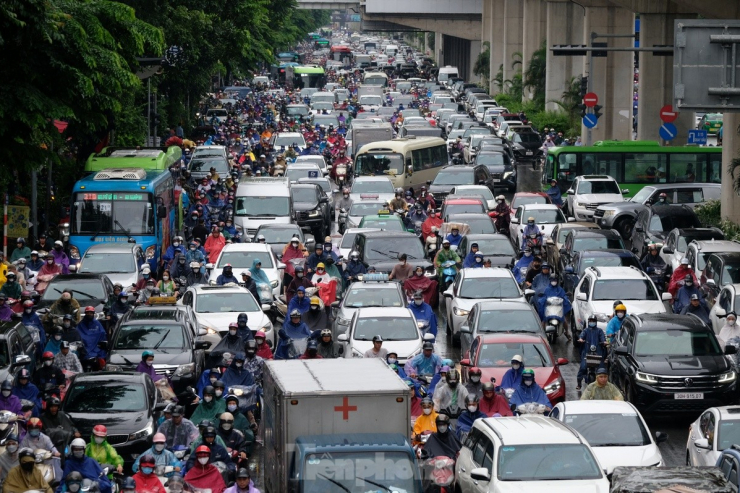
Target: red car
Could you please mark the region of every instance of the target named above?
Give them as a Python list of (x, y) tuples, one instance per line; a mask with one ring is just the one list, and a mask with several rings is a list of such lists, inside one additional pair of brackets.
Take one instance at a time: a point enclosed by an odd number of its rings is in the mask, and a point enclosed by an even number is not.
[(535, 370), (535, 380), (545, 391), (552, 405), (565, 401), (566, 393), (566, 385), (559, 369), (559, 365), (564, 365), (570, 362), (565, 358), (555, 359), (548, 343), (541, 336), (520, 334), (483, 334), (474, 339), (470, 350), (461, 361), (463, 382), (467, 381), (467, 370), (473, 366), (480, 368), (482, 375), (482, 382), (490, 381), (492, 377), (496, 379), (497, 385), (502, 381), (504, 375), (511, 367), (511, 360), (514, 355), (521, 355), (524, 360), (524, 367)]
[(487, 209), (482, 199), (470, 197), (463, 197), (459, 198), (446, 198), (441, 207), (441, 218), (446, 221), (448, 216), (452, 214), (469, 213), (487, 213)]
[(552, 204), (550, 197), (544, 192), (519, 192), (515, 193), (510, 204), (511, 214), (511, 218), (513, 218), (518, 207), (529, 204)]

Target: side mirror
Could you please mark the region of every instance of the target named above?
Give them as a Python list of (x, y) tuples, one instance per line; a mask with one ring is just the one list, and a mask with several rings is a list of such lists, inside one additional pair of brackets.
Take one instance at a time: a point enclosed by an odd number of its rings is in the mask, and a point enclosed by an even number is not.
[(576, 220), (576, 218), (572, 217), (568, 217), (567, 220), (567, 222), (575, 222)]
[(629, 194), (630, 192), (630, 190), (625, 188), (626, 189), (622, 189), (621, 192), (623, 194)]
[(337, 341), (342, 342), (348, 342), (349, 338), (347, 334), (346, 333), (344, 334), (339, 334), (337, 337)]
[(24, 366), (30, 364), (32, 361), (29, 355), (19, 355), (17, 356), (16, 356), (14, 361), (11, 366), (11, 368), (15, 368), (20, 366)]
[(547, 238), (546, 240), (546, 244), (549, 245), (553, 245), (555, 244), (553, 240), (551, 239), (553, 238)]
[(166, 408), (169, 403), (170, 402), (166, 402), (162, 401), (164, 402), (157, 402), (154, 407), (154, 411), (157, 412), (162, 412)]
[(320, 202), (321, 203), (328, 203), (329, 201), (328, 197), (321, 197)]
[(588, 298), (586, 293), (579, 292), (578, 294), (577, 292), (576, 299), (579, 301), (588, 301)]
[(210, 348), (212, 343), (209, 341), (196, 341), (195, 344), (195, 349), (198, 350), (205, 350)]
[(725, 349), (724, 354), (728, 355), (732, 355), (737, 353), (737, 347), (733, 345), (729, 345), (729, 344), (725, 346)]
[(573, 194), (575, 193), (573, 189), (571, 188), (569, 188), (566, 192), (566, 194)]
[(460, 332), (463, 333), (472, 333), (470, 326), (467, 324), (462, 324), (460, 327)]
[(452, 299), (453, 298), (453, 294), (448, 290), (443, 293), (443, 296), (446, 298)]
[(715, 315), (719, 318), (725, 318), (726, 316), (726, 312), (723, 308), (717, 307), (715, 311)]
[(709, 285), (714, 286), (716, 286), (716, 282), (712, 279), (706, 279), (706, 283)]
[(661, 296), (662, 301), (669, 301), (673, 299), (672, 295), (668, 292), (664, 292)]
[(674, 253), (673, 249), (671, 249), (667, 247), (663, 247), (662, 252), (662, 253), (667, 254), (672, 254)]
[(483, 481), (488, 482), (491, 478), (490, 474), (487, 468), (476, 468), (471, 470), (470, 474), (471, 478), (475, 481)]
[(78, 269), (78, 267), (76, 264), (72, 264), (68, 266), (68, 271), (69, 269), (70, 273), (76, 273)]
[(655, 434), (655, 440), (657, 444), (667, 441), (668, 437), (668, 434), (660, 431), (656, 431)]
[(285, 270), (286, 268), (286, 264), (282, 263), (283, 262), (278, 262), (277, 265), (277, 269), (280, 270)]
[(261, 310), (266, 313), (270, 311), (272, 306), (271, 304), (261, 304)]
[(520, 224), (520, 220), (517, 218), (512, 218), (510, 222), (512, 223), (510, 224)]
[(628, 348), (625, 346), (618, 346), (614, 348), (615, 355), (616, 354), (620, 356), (627, 356), (628, 354)]
[(305, 241), (305, 247), (309, 250), (313, 250), (315, 246), (315, 239), (313, 238), (307, 238)]
[(461, 360), (460, 363), (461, 366), (471, 366), (471, 363), (469, 358), (465, 358)]
[(214, 264), (212, 263), (207, 263), (205, 266), (206, 269), (210, 271), (210, 270), (214, 269)]
[(569, 364), (569, 360), (566, 358), (561, 358), (563, 357), (559, 358), (558, 357), (557, 364), (560, 366)]
[(712, 446), (709, 443), (708, 439), (704, 438), (703, 438), (695, 440), (694, 443), (694, 447), (705, 450), (712, 450)]

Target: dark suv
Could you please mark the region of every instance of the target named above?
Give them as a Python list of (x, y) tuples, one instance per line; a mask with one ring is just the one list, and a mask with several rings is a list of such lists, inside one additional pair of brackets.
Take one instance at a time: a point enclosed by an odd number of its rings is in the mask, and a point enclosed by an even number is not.
[(318, 238), (323, 238), (325, 233), (330, 232), (331, 226), (331, 207), (329, 198), (320, 186), (316, 184), (301, 184), (293, 183), (290, 186), (295, 214), (296, 223), (304, 230), (309, 230)]
[(425, 258), (423, 247), (414, 233), (404, 232), (380, 231), (364, 231), (357, 234), (354, 240), (352, 250), (357, 251), (362, 262), (367, 266), (374, 266), (378, 273), (390, 273), (398, 261), (399, 256), (403, 253), (407, 254), (409, 264), (415, 266), (422, 266), (425, 270), (427, 276), (434, 278), (434, 265)]
[(429, 192), (433, 194), (434, 199), (437, 204), (442, 204), (445, 198), (450, 192), (452, 188), (458, 185), (484, 185), (488, 187), (495, 196), (494, 180), (486, 165), (448, 165), (441, 168), (433, 181), (428, 183), (429, 188)]
[(712, 306), (721, 289), (724, 285), (740, 283), (740, 252), (732, 253), (714, 253), (709, 256), (705, 267), (701, 274), (699, 281), (701, 285), (700, 289), (704, 294), (710, 307)]
[(572, 264), (573, 257), (577, 252), (587, 250), (614, 249), (624, 249), (624, 245), (621, 237), (616, 231), (612, 230), (584, 229), (574, 229), (567, 235), (559, 256), (560, 265), (554, 266), (559, 272), (563, 272), (566, 266)]
[(654, 414), (697, 414), (708, 407), (728, 405), (735, 401), (737, 376), (725, 354), (734, 354), (737, 349), (727, 344), (724, 353), (713, 331), (697, 317), (692, 315), (660, 314), (630, 315), (624, 322), (616, 337), (610, 357), (610, 380), (625, 394), (625, 399), (633, 404), (644, 413)]
[(653, 205), (638, 212), (635, 224), (631, 234), (631, 248), (641, 259), (647, 251), (647, 245), (652, 242), (663, 243), (669, 232), (675, 228), (700, 228), (701, 224), (697, 216), (689, 206)]

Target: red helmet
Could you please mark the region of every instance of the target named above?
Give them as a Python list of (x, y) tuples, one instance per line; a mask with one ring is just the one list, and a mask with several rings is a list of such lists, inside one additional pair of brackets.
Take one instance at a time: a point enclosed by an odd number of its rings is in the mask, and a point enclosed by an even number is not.
[(87, 306), (84, 311), (86, 313), (91, 313), (89, 312), (95, 313), (95, 308), (92, 306)]
[(470, 374), (468, 375), (478, 375), (478, 376), (482, 375), (482, 371), (477, 367), (471, 367), (468, 373)]
[(210, 448), (205, 445), (200, 445), (196, 450), (196, 456), (210, 456)]
[(93, 435), (95, 436), (102, 437), (106, 437), (107, 435), (107, 428), (103, 425), (95, 425), (93, 429)]
[(34, 302), (30, 299), (23, 302), (23, 307), (26, 308), (33, 308), (34, 304)]
[(27, 423), (27, 429), (37, 428), (40, 429), (43, 427), (43, 424), (39, 418), (33, 417)]
[(47, 351), (42, 354), (42, 360), (52, 359), (52, 360), (54, 359), (54, 355), (51, 351)]
[(238, 324), (234, 322), (233, 322), (229, 324), (228, 328), (231, 329), (231, 328), (238, 329)]

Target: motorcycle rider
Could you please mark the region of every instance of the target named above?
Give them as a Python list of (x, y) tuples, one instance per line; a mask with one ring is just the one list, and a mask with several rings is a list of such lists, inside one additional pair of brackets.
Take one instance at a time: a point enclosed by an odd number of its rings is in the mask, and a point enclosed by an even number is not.
[(476, 262), (475, 257), (479, 250), (479, 246), (477, 242), (473, 242), (470, 246), (470, 252), (466, 256), (463, 262), (463, 268), (470, 268), (474, 267)]
[(326, 310), (321, 306), (321, 299), (317, 296), (311, 296), (309, 304), (309, 311), (302, 313), (302, 321), (306, 323), (309, 329), (314, 334), (311, 338), (318, 338), (315, 333), (319, 333), (324, 328), (328, 327), (329, 324)]
[(26, 425), (27, 432), (25, 437), (21, 441), (19, 445), (21, 449), (25, 448), (29, 448), (32, 450), (42, 449), (50, 452), (53, 457), (60, 457), (61, 455), (55, 447), (50, 438), (46, 434), (42, 433), (43, 423), (39, 418), (31, 418)]
[(441, 456), (448, 457), (452, 459), (456, 459), (458, 453), (462, 447), (462, 444), (455, 434), (450, 431), (450, 417), (445, 414), (438, 414), (435, 420), (437, 431), (429, 437), (423, 449), (429, 457), (437, 457)]
[(438, 273), (440, 289), (443, 285), (445, 276), (443, 273), (443, 269), (442, 264), (450, 260), (455, 261), (457, 265), (461, 265), (461, 260), (459, 256), (455, 251), (451, 249), (451, 243), (446, 237), (442, 242), (442, 249), (437, 252), (434, 261), (435, 267)]
[(621, 393), (617, 387), (608, 381), (608, 373), (606, 369), (601, 367), (596, 370), (596, 380), (588, 385), (581, 396), (581, 400), (608, 400), (623, 401), (624, 399)]
[(195, 260), (190, 263), (190, 271), (187, 275), (186, 282), (187, 287), (189, 287), (200, 284), (208, 284), (208, 278), (206, 274), (202, 273), (201, 268), (201, 264)]
[(404, 197), (404, 193), (403, 189), (399, 187), (395, 191), (394, 198), (391, 200), (390, 205), (391, 210), (396, 211), (407, 211), (408, 204)]
[(192, 442), (199, 437), (199, 432), (197, 427), (189, 420), (183, 417), (184, 411), (183, 406), (177, 405), (172, 412), (172, 419), (164, 421), (159, 427), (157, 432), (163, 434), (166, 438), (166, 444), (168, 449), (173, 449), (177, 446), (183, 446), (189, 448)]
[(286, 302), (289, 304), (297, 293), (298, 289), (303, 288), (305, 295), (305, 289), (315, 286), (305, 275), (305, 270), (303, 266), (297, 266), (295, 269), (295, 275), (288, 286), (285, 291)]
[(442, 360), (438, 355), (434, 353), (434, 344), (430, 341), (425, 341), (422, 346), (422, 353), (415, 356), (405, 364), (405, 370), (408, 375), (433, 375), (437, 373), (442, 366)]
[(266, 335), (263, 330), (259, 330), (254, 334), (254, 339), (257, 344), (257, 350), (256, 355), (260, 357), (264, 360), (270, 360), (274, 358), (271, 347), (266, 341)]
[(413, 267), (407, 262), (407, 254), (403, 253), (399, 256), (399, 262), (395, 264), (389, 276), (389, 280), (395, 280), (402, 283), (411, 276), (413, 271)]
[(578, 342), (582, 344), (581, 349), (581, 361), (580, 368), (577, 375), (577, 385), (576, 390), (581, 390), (581, 383), (583, 378), (587, 376), (586, 355), (589, 353), (591, 346), (594, 346), (597, 355), (601, 356), (602, 360), (601, 368), (605, 357), (605, 344), (606, 338), (603, 330), (597, 326), (597, 319), (595, 315), (590, 315), (587, 322), (587, 326), (580, 334)]
[(691, 277), (693, 285), (697, 286), (698, 282), (697, 278), (693, 270), (689, 264), (689, 258), (683, 257), (680, 264), (673, 272), (669, 284), (668, 290), (675, 300), (677, 296), (679, 289), (684, 286), (687, 276)]
[(566, 326), (567, 315), (572, 308), (571, 304), (566, 292), (559, 284), (559, 280), (557, 274), (552, 273), (549, 277), (549, 284), (538, 299), (539, 313), (544, 327), (546, 325), (545, 314), (548, 298), (561, 298), (563, 301), (563, 316), (560, 322), (564, 324), (564, 332), (568, 341), (572, 340), (570, 333)]
[(8, 474), (8, 472), (19, 464), (19, 439), (16, 433), (10, 432), (5, 439), (5, 450), (0, 455), (0, 486), (3, 486), (3, 483)]
[(83, 370), (81, 363), (77, 355), (70, 350), (70, 341), (63, 340), (61, 342), (60, 351), (54, 358), (54, 365), (62, 370), (64, 370), (76, 373), (81, 373)]
[[(216, 421), (217, 417), (225, 411), (225, 403), (223, 399), (215, 399), (215, 388), (209, 384), (203, 391), (203, 398), (199, 403), (191, 417), (191, 422), (200, 422), (204, 420), (208, 420), (212, 422)], [(173, 421), (174, 419), (174, 411), (173, 413)]]
[(469, 395), (465, 399), (465, 405), (466, 409), (462, 412), (458, 418), (455, 431), (456, 436), (462, 441), (472, 428), (474, 421), (480, 418), (487, 418), (486, 414), (480, 411), (479, 406), (479, 398), (476, 394)]
[(296, 296), (292, 298), (287, 307), (287, 312), (290, 313), (294, 310), (298, 310), (302, 314), (306, 312), (310, 309), (310, 301), (306, 294), (304, 286), (299, 286), (296, 291)]
[(80, 438), (81, 436), (69, 417), (65, 413), (60, 410), (61, 402), (59, 398), (55, 396), (50, 396), (46, 402), (46, 409), (40, 418), (42, 423), (42, 432), (49, 436), (56, 431), (60, 429), (68, 433), (75, 438)]
[(425, 431), (437, 432), (436, 423), (436, 419), (438, 414), (434, 409), (434, 404), (432, 398), (427, 395), (421, 399), (420, 405), (423, 412), (416, 419), (413, 426), (413, 432), (412, 437), (418, 443), (421, 439), (421, 434)]
[(191, 454), (184, 469), (188, 471), (194, 466), (197, 452), (203, 445), (210, 449), (209, 457), (211, 462), (220, 462), (224, 463), (230, 472), (234, 472), (236, 467), (231, 458), (226, 448), (225, 443), (218, 435), (216, 428), (208, 425), (202, 433), (203, 443), (196, 448), (196, 454)]
[(143, 350), (140, 361), (135, 369), (136, 372), (143, 373), (149, 375), (151, 379), (156, 382), (166, 377), (163, 375), (158, 375), (155, 370), (153, 366), (154, 360), (154, 355), (153, 351), (149, 350)]
[(696, 295), (700, 301), (701, 305), (707, 308), (707, 304), (703, 297), (701, 292), (697, 287), (691, 275), (687, 274), (684, 279), (683, 286), (679, 288), (676, 296), (673, 302), (673, 311), (680, 314), (691, 302), (692, 296)]
[(721, 344), (723, 351), (727, 342), (731, 339), (740, 338), (740, 326), (737, 325), (737, 316), (735, 312), (731, 311), (726, 314), (725, 319), (725, 323), (721, 329), (718, 336), (718, 340)]
[(511, 357), (511, 368), (507, 370), (502, 378), (501, 385), (497, 388), (502, 389), (516, 389), (521, 383), (521, 377), (525, 368), (522, 355), (517, 354)]
[(248, 458), (246, 450), (247, 444), (245, 437), (242, 432), (234, 428), (234, 415), (229, 412), (223, 412), (219, 418), (219, 426), (217, 430), (218, 435), (226, 445), (227, 452), (231, 454), (235, 452), (237, 455), (239, 460), (245, 460)]
[(614, 309), (615, 316), (611, 318), (607, 324), (606, 331), (606, 338), (611, 342), (619, 331), (620, 331), (623, 323), (627, 315), (627, 310), (625, 305), (620, 303)]
[(450, 410), (456, 416), (463, 407), (464, 401), (468, 394), (467, 389), (463, 386), (459, 385), (460, 378), (457, 369), (450, 369), (445, 378), (445, 382), (437, 386), (434, 391), (433, 399), (435, 406), (435, 410), (439, 411)]
[(468, 380), (464, 387), (467, 389), (469, 395), (477, 395), (479, 398), (482, 397), (482, 393), (483, 385), (481, 381), (482, 372), (480, 368), (473, 366), (468, 371)]
[(62, 293), (59, 299), (52, 304), (47, 314), (44, 318), (44, 323), (51, 324), (54, 317), (63, 317), (66, 315), (72, 315), (75, 319), (75, 323), (79, 323), (81, 315), (79, 303), (73, 297), (71, 291), (65, 289)]
[[(250, 453), (254, 443), (254, 431), (257, 427), (256, 422), (252, 425), (250, 425), (249, 421), (239, 409), (239, 399), (236, 395), (228, 394), (225, 399), (227, 408), (226, 412), (233, 416), (233, 428), (241, 432), (244, 437), (245, 441), (248, 445), (246, 450), (248, 454)], [(247, 411), (250, 416), (252, 411)]]
[(541, 271), (542, 260), (540, 256), (535, 256), (529, 268), (525, 277), (524, 282), (526, 287), (531, 288), (532, 283), (534, 279)]
[(462, 239), (462, 235), (460, 235), (459, 227), (455, 226), (452, 226), (451, 232), (445, 236), (444, 240), (449, 241), (450, 245), (453, 246), (458, 247)]
[(40, 393), (38, 388), (34, 384), (30, 382), (30, 372), (24, 368), (17, 373), (15, 385), (13, 386), (12, 393), (21, 400), (27, 400), (34, 403), (33, 415), (38, 416), (41, 406)]
[(660, 257), (658, 245), (652, 242), (648, 247), (648, 253), (642, 258), (641, 263), (643, 270), (649, 274), (648, 269), (661, 270), (665, 272), (666, 264), (662, 257)]
[(45, 493), (52, 493), (53, 490), (45, 479), (41, 470), (35, 467), (35, 457), (33, 449), (27, 448), (21, 448), (18, 454), (19, 465), (12, 468), (8, 472), (3, 483), (3, 491), (7, 493), (23, 493), (29, 491), (41, 491)]
[(144, 289), (140, 290), (136, 302), (137, 305), (142, 305), (148, 303), (149, 298), (155, 295), (156, 280), (152, 278), (148, 278), (146, 282)]
[(51, 384), (56, 387), (61, 388), (65, 386), (66, 382), (65, 377), (60, 368), (54, 365), (54, 354), (51, 352), (44, 352), (42, 355), (42, 366), (35, 371), (34, 378), (34, 384), (39, 388), (43, 389), (47, 384)]
[(336, 202), (335, 209), (338, 210), (344, 209), (348, 213), (353, 203), (353, 202), (350, 198), (350, 191), (346, 186), (342, 191), (342, 197)]
[(16, 300), (20, 298), (22, 292), (22, 288), (20, 284), (17, 280), (17, 276), (13, 271), (6, 273), (6, 281), (0, 289), (0, 295), (3, 295), (8, 298), (16, 299)]
[(70, 262), (68, 257), (64, 251), (64, 246), (62, 241), (58, 240), (54, 242), (54, 246), (50, 254), (53, 255), (56, 264), (62, 266), (62, 274), (69, 274), (69, 268)]
[(93, 427), (92, 435), (90, 441), (86, 447), (86, 455), (94, 459), (100, 464), (109, 464), (115, 466), (119, 474), (123, 474), (123, 468), (124, 460), (112, 446), (107, 441), (107, 428), (103, 425), (98, 424)]
[[(105, 350), (99, 347), (100, 343), (107, 343), (107, 336), (105, 330), (100, 322), (95, 319), (95, 308), (92, 306), (87, 306), (84, 312), (85, 314), (83, 320), (78, 324), (77, 328), (84, 346), (85, 359), (90, 360), (94, 358), (105, 358), (106, 354)], [(93, 365), (97, 369), (97, 360)]]
[(227, 352), (233, 354), (242, 351), (244, 347), (245, 341), (239, 336), (237, 323), (229, 323), (228, 332), (211, 351), (211, 355), (215, 357), (220, 357), (220, 355)]
[(531, 287), (535, 292), (535, 299), (538, 299), (540, 296), (550, 284), (550, 275), (552, 272), (550, 264), (547, 262), (543, 262), (541, 265), (539, 274), (535, 275), (532, 281)]
[(112, 487), (110, 481), (97, 461), (85, 454), (86, 443), (82, 438), (75, 438), (70, 445), (71, 454), (67, 457), (64, 467), (63, 475), (66, 479), (71, 473), (76, 472), (80, 474), (83, 478), (98, 482), (101, 493), (112, 493)]
[(692, 294), (690, 299), (690, 303), (682, 308), (681, 314), (684, 315), (689, 313), (695, 315), (707, 324), (711, 326), (711, 322), (709, 316), (709, 312), (706, 306), (705, 306), (700, 303), (701, 301), (698, 294)]
[(156, 460), (152, 454), (145, 453), (144, 455), (140, 457), (140, 468), (132, 477), (136, 485), (137, 491), (156, 493), (165, 493), (166, 491), (159, 478), (154, 472), (156, 464)]
[(539, 227), (535, 223), (535, 218), (530, 216), (527, 220), (527, 223), (524, 227), (522, 233), (521, 249), (523, 252), (527, 245), (527, 240), (529, 239), (529, 235), (533, 234), (538, 237), (542, 237), (542, 233)]
[(301, 321), (301, 312), (296, 309), (290, 311), (290, 316), (286, 320), (282, 328), (278, 332), (279, 340), (274, 355), (275, 359), (289, 359), (289, 343), (293, 340), (300, 340), (308, 338), (311, 334), (306, 324)]
[(517, 282), (520, 284), (524, 283), (525, 279), (530, 267), (534, 260), (531, 249), (528, 246), (524, 251), (523, 255), (516, 263), (512, 269), (512, 271)]
[(175, 236), (172, 241), (171, 245), (167, 248), (166, 252), (162, 256), (162, 266), (169, 266), (178, 254), (186, 254), (186, 249), (184, 245), (183, 238), (180, 236)]
[(38, 273), (44, 265), (44, 261), (39, 258), (39, 251), (35, 250), (31, 252), (30, 258), (27, 263), (29, 269), (34, 273)]
[(440, 227), (443, 223), (443, 221), (435, 211), (431, 211), (426, 219), (422, 225), (422, 240), (426, 243), (429, 236), (435, 236), (431, 228), (435, 228), (438, 231)]
[(242, 281), (240, 284), (248, 290), (252, 295), (257, 302), (261, 301), (261, 297), (258, 290), (256, 282), (252, 278), (252, 273), (248, 270), (246, 270), (241, 273)]
[(375, 335), (372, 339), (373, 347), (367, 350), (364, 354), (364, 358), (374, 358), (387, 359), (388, 350), (382, 347), (383, 342), (383, 338), (379, 335)]
[(214, 225), (212, 228), (211, 235), (207, 238), (205, 242), (204, 247), (209, 258), (214, 262), (217, 260), (226, 243), (226, 238), (222, 235), (218, 226)]
[(359, 254), (357, 251), (353, 251), (349, 254), (350, 259), (345, 268), (343, 274), (345, 282), (345, 286), (348, 287), (353, 282), (359, 280), (359, 276), (366, 274), (367, 270), (365, 266), (359, 259)]
[(550, 198), (553, 204), (557, 205), (558, 207), (562, 207), (563, 203), (561, 191), (557, 184), (557, 179), (550, 179), (550, 188), (546, 192)]
[(226, 264), (223, 269), (222, 274), (218, 276), (217, 281), (216, 280), (217, 285), (222, 286), (231, 283), (238, 285), (239, 283), (238, 279), (234, 276), (233, 271), (231, 264)]
[(236, 484), (225, 490), (224, 493), (261, 493), (254, 485), (250, 477), (249, 470), (245, 468), (241, 468), (237, 471), (236, 478)]
[(437, 320), (434, 311), (429, 304), (425, 303), (421, 291), (416, 291), (413, 296), (413, 301), (408, 306), (417, 322), (425, 322), (429, 323), (425, 332), (431, 334), (436, 338), (437, 334)]
[(434, 211), (436, 208), (436, 203), (432, 195), (427, 190), (427, 186), (421, 186), (420, 191), (419, 197), (416, 203), (421, 204), (423, 211)]
[(516, 388), (509, 401), (512, 404), (516, 406), (532, 402), (544, 405), (548, 411), (553, 407), (543, 389), (535, 382), (535, 372), (531, 369), (525, 369), (522, 374), (522, 380), (520, 386)]
[(417, 223), (419, 226), (419, 232), (421, 229), (421, 225), (427, 220), (427, 216), (421, 203), (417, 201), (413, 206), (413, 210), (407, 215), (404, 221), (407, 227), (406, 228), (415, 229)]
[(211, 449), (205, 445), (201, 445), (196, 450), (194, 456), (193, 467), (189, 467), (184, 479), (187, 482), (198, 488), (206, 489), (210, 489), (212, 493), (223, 493), (226, 488), (225, 484), (219, 469), (210, 463)]
[(494, 382), (485, 382), (482, 386), (483, 397), (479, 400), (479, 410), (491, 418), (496, 415), (503, 416), (511, 416), (512, 412), (506, 399), (503, 395), (496, 392)]
[(235, 354), (230, 365), (224, 373), (221, 379), (225, 387), (242, 386), (250, 386), (255, 384), (255, 382), (251, 372), (244, 367), (245, 360), (246, 358), (245, 353), (241, 351)]
[(111, 304), (110, 308), (109, 313), (110, 318), (114, 323), (124, 315), (134, 308), (128, 302), (129, 297), (128, 292), (122, 291), (118, 296), (115, 302)]
[(21, 317), (21, 323), (27, 327), (34, 327), (38, 332), (39, 340), (37, 343), (37, 354), (43, 350), (47, 343), (46, 332), (40, 318), (35, 311), (35, 306), (32, 300), (28, 299), (28, 300), (23, 301), (23, 311)]
[(314, 253), (311, 254), (306, 261), (305, 270), (311, 275), (316, 269), (318, 264), (324, 262), (327, 257), (324, 253), (324, 249), (323, 244), (317, 243), (315, 246)]

